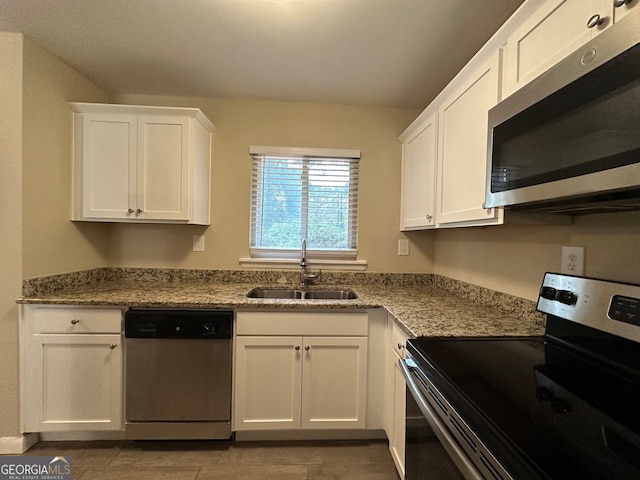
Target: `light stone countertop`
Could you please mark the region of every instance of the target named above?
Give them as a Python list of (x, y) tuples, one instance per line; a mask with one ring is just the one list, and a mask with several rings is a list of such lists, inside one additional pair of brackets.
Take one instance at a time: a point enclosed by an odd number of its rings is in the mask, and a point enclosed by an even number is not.
[[(210, 308), (257, 309), (270, 308), (303, 309), (361, 309), (383, 308), (392, 315), (404, 330), (411, 336), (449, 337), (470, 336), (535, 336), (544, 334), (544, 319), (534, 312), (528, 311), (508, 313), (434, 286), (341, 285), (337, 288), (354, 290), (359, 298), (352, 300), (309, 300), (253, 299), (246, 297), (247, 292), (257, 286), (282, 288), (284, 285), (272, 285), (225, 282), (148, 282), (122, 280), (100, 282), (85, 286), (65, 288), (50, 292), (21, 298), (16, 301), (23, 304), (89, 305), (141, 307)], [(328, 284), (318, 288), (332, 288)]]

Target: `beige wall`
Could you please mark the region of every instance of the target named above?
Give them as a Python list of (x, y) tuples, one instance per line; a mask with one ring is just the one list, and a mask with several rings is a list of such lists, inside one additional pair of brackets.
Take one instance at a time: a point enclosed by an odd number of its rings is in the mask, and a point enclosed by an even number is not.
[(442, 230), (437, 232), (435, 242), (435, 273), (525, 298), (536, 299), (540, 283), (546, 271), (560, 271), (562, 245), (585, 246), (585, 276), (640, 284), (640, 212), (610, 214), (575, 216), (571, 225), (556, 225), (549, 223), (530, 225), (509, 221), (512, 217), (507, 215), (507, 225), (495, 227)]
[[(199, 107), (217, 127), (214, 137), (212, 168), (212, 224), (209, 228), (197, 227), (150, 225), (113, 225), (113, 249), (110, 256), (113, 264), (124, 266), (239, 269), (238, 258), (248, 257), (250, 168), (249, 145), (324, 147), (361, 149), (359, 231), (359, 257), (368, 261), (370, 272), (431, 272), (433, 267), (433, 238), (428, 235), (410, 235), (411, 257), (397, 257), (397, 239), (405, 236), (399, 232), (401, 146), (397, 138), (420, 111), (412, 109), (377, 108), (321, 104), (239, 100), (138, 96), (116, 96), (118, 103)], [(192, 252), (192, 236), (197, 233), (205, 233), (206, 252)]]
[(23, 103), (23, 227), (24, 277), (27, 278), (104, 266), (109, 262), (107, 258), (109, 231), (103, 224), (75, 224), (69, 221), (70, 214), (71, 144), (71, 113), (67, 105), (67, 101), (83, 101), (104, 102), (108, 100), (105, 93), (45, 49), (26, 38), (24, 42)]
[(65, 102), (73, 100), (106, 101), (106, 95), (53, 55), (19, 34), (0, 32), (0, 156), (0, 332), (0, 438), (19, 436), (19, 397), (18, 306), (14, 301), (21, 295), (22, 279), (31, 277), (104, 266), (107, 260), (108, 233), (102, 225), (74, 226), (69, 220), (71, 114)]
[(0, 192), (0, 329), (1, 333), (0, 338), (0, 438), (18, 435), (19, 431), (18, 332), (18, 308), (14, 300), (21, 294), (22, 267), (21, 262), (21, 200), (22, 190), (21, 179), (22, 135), (21, 131), (22, 119), (21, 93), (22, 89), (22, 35), (0, 32), (0, 113)]

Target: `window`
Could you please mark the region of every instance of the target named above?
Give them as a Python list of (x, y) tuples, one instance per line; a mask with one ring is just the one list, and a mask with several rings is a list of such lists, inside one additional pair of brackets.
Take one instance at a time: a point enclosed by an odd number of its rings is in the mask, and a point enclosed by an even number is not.
[(306, 239), (308, 257), (339, 257), (347, 259), (355, 259), (357, 251), (358, 167), (360, 152), (352, 150), (302, 149), (279, 147), (252, 147), (250, 151), (253, 160), (251, 198), (250, 253), (252, 257), (299, 258), (302, 240)]

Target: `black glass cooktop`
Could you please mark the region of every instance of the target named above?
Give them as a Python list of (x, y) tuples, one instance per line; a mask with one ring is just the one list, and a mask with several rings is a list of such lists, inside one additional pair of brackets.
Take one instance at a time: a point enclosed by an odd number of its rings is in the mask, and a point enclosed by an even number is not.
[[(574, 345), (569, 344), (566, 336), (552, 337), (468, 339), (435, 339), (421, 338), (409, 340), (407, 350), (414, 360), (505, 468), (517, 480), (528, 478), (553, 479), (640, 479), (640, 384), (635, 366), (640, 359), (640, 351), (635, 343), (611, 343), (607, 335), (597, 341), (588, 335)], [(593, 355), (585, 353), (585, 347), (597, 344)]]

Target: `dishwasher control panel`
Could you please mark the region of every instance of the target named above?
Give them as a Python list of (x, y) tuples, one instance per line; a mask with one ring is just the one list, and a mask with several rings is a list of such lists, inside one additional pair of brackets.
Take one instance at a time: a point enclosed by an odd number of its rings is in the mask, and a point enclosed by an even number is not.
[(232, 338), (233, 310), (212, 310), (198, 309), (186, 310), (152, 309), (136, 309), (132, 308), (125, 313), (125, 338), (154, 338), (227, 339)]

